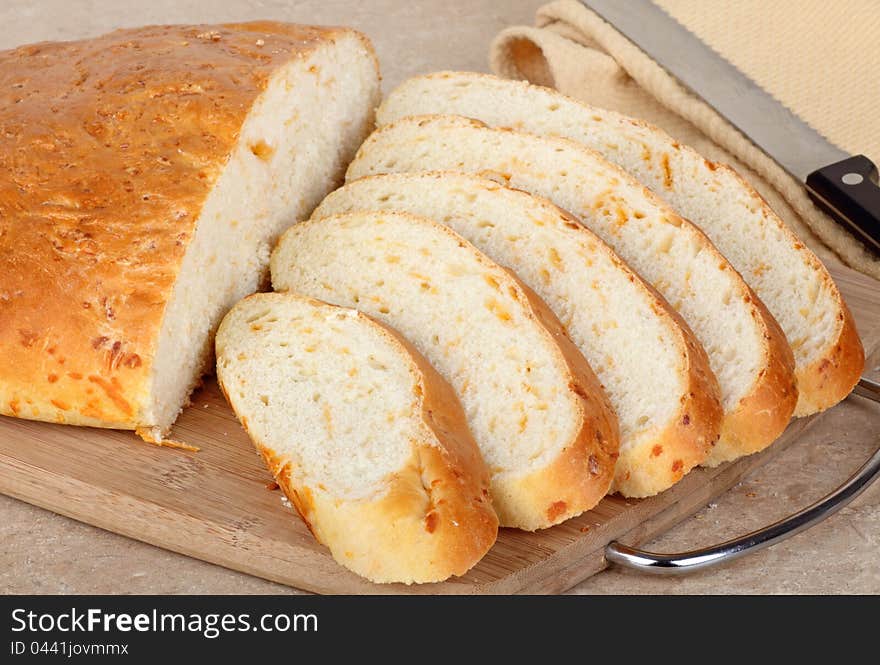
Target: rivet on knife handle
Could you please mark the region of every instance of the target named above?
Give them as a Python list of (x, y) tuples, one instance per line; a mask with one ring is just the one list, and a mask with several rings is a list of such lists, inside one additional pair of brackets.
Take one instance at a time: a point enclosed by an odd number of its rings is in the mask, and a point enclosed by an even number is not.
[(818, 206), (838, 221), (845, 224), (872, 249), (876, 252), (880, 252), (880, 188), (877, 183), (878, 170), (875, 164), (865, 156), (859, 155), (826, 166), (815, 171), (808, 175), (806, 181), (807, 191)]

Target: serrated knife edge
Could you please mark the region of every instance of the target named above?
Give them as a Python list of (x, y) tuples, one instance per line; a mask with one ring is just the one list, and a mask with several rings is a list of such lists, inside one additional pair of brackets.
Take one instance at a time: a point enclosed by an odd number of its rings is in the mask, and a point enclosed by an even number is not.
[(649, 0), (580, 0), (583, 4), (609, 23), (696, 96), (704, 101), (758, 147), (802, 183), (811, 172), (828, 164), (846, 159), (850, 155), (832, 143), (743, 73), (716, 51), (707, 45), (663, 9)]

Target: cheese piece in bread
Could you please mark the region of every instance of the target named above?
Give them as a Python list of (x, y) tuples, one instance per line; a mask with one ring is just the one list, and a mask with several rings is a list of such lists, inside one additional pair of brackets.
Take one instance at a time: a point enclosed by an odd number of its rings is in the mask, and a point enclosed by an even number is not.
[(346, 164), (371, 126), (379, 91), (377, 65), (368, 39), (353, 30), (259, 22), (223, 25), (157, 26), (123, 30), (85, 41), (38, 44), (0, 53), (0, 407), (0, 414), (79, 425), (136, 429), (147, 439), (160, 438), (173, 423), (191, 391), (211, 364), (213, 333), (227, 309), (265, 282), (270, 248), (286, 225), (303, 218), (340, 181)]
[(288, 294), (256, 294), (241, 301), (225, 317), (216, 337), (217, 377), (228, 400), (278, 482), (318, 540), (327, 546), (338, 563), (375, 582), (436, 582), (468, 571), (494, 543), (499, 525), (488, 494), (488, 472), (465, 422), (463, 411), (450, 386), (400, 335), (360, 313)]
[(361, 210), (398, 210), (432, 218), (450, 227), (498, 263), (511, 269), (551, 307), (599, 378), (619, 419), (621, 440), (612, 489), (630, 497), (646, 497), (666, 489), (706, 459), (719, 433), (722, 415), (719, 390), (704, 351), (681, 318), (654, 289), (644, 283), (608, 246), (571, 216), (544, 199), (469, 174), (432, 172), (391, 174), (361, 178), (331, 193), (313, 213), (313, 218)]
[(707, 463), (718, 463), (760, 450), (771, 444), (787, 426), (797, 401), (792, 353), (780, 328), (757, 297), (704, 234), (622, 170), (576, 142), (487, 127), (478, 121), (456, 116), (423, 116), (403, 118), (374, 132), (360, 148), (346, 175), (349, 181), (379, 173), (450, 169), (492, 176), (510, 186), (544, 196), (577, 217), (609, 245), (679, 311), (708, 353), (710, 365), (718, 380), (725, 414), (721, 434)]
[(759, 195), (736, 171), (724, 164), (711, 163), (693, 149), (679, 143), (659, 128), (623, 115), (583, 104), (552, 89), (471, 72), (441, 72), (409, 79), (392, 92), (377, 111), (377, 121), (381, 126), (404, 116), (440, 113), (472, 117), (493, 126), (572, 139), (591, 147), (668, 201), (678, 213), (700, 227), (748, 283), (780, 324), (793, 350), (799, 395), (795, 415), (802, 416), (826, 409), (843, 399), (857, 383), (864, 366), (864, 352), (851, 315), (840, 292), (824, 265), (794, 234)]
[(596, 378), (548, 308), (512, 276), (447, 227), (407, 213), (371, 211), (314, 219), (295, 225), (285, 233), (271, 257), (272, 286), (344, 306), (355, 307), (393, 327), (410, 340), (454, 388), (463, 405), (470, 428), (490, 469), (493, 502), (502, 525), (531, 530), (547, 527), (592, 508), (605, 495), (611, 483), (618, 446), (617, 421)]

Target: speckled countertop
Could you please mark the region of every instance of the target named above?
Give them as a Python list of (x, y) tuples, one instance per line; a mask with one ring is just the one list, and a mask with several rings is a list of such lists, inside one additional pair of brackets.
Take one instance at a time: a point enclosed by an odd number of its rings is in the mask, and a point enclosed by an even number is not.
[[(153, 0), (144, 3), (121, 0), (4, 0), (0, 6), (0, 49), (40, 40), (78, 38), (102, 33), (118, 27), (155, 23), (218, 22), (268, 18), (308, 23), (345, 24), (361, 29), (373, 39), (381, 61), (386, 91), (408, 75), (440, 69), (487, 70), (486, 55), (490, 38), (506, 25), (529, 24), (541, 0), (368, 0), (360, 3), (353, 0)], [(298, 593), (292, 589), (134, 541), (0, 495), (0, 593)], [(837, 515), (805, 533), (718, 570), (674, 578), (656, 578), (614, 570), (602, 572), (573, 588), (572, 593), (880, 593), (880, 482)], [(648, 545), (660, 551), (672, 551), (717, 542), (764, 525), (801, 508), (838, 485), (876, 448), (880, 434), (880, 406), (852, 399), (831, 411), (798, 442), (710, 505)], [(874, 357), (872, 376), (880, 377), (880, 359)]]

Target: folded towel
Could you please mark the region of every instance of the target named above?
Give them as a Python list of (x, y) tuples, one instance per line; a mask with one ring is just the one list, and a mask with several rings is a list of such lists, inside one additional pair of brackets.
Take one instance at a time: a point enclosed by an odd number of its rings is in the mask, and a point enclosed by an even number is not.
[[(714, 161), (726, 162), (738, 170), (817, 254), (827, 262), (833, 252), (851, 267), (880, 279), (880, 259), (811, 203), (802, 186), (699, 98), (683, 88), (676, 80), (605, 21), (576, 0), (558, 0), (538, 9), (535, 27), (511, 27), (499, 33), (492, 45), (489, 62), (497, 74), (545, 85), (596, 106), (612, 109), (653, 123)], [(740, 0), (736, 3), (706, 3), (695, 0), (657, 0), (667, 11), (844, 150), (865, 154), (880, 164), (880, 116), (873, 107), (880, 98), (880, 78), (871, 66), (880, 61), (880, 15), (871, 6), (874, 0), (851, 0), (844, 6), (822, 0), (770, 3), (759, 0)]]

